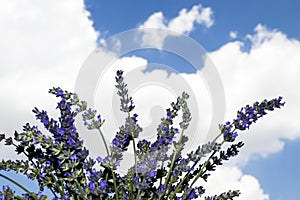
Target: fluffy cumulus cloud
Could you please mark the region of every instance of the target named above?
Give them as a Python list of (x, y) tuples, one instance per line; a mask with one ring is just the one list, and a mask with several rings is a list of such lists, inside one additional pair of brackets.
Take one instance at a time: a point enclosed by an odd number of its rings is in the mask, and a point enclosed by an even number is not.
[(250, 175), (245, 174), (237, 167), (222, 166), (215, 171), (209, 178), (209, 182), (201, 183), (207, 188), (206, 195), (211, 195), (220, 194), (227, 191), (232, 190), (241, 190), (241, 195), (237, 198), (245, 200), (269, 200), (269, 195), (265, 194), (264, 193), (257, 179)]
[[(27, 0), (23, 1), (11, 0), (1, 1), (0, 12), (0, 27), (1, 31), (0, 42), (1, 43), (0, 50), (1, 57), (0, 62), (0, 91), (1, 104), (0, 106), (1, 132), (12, 133), (15, 129), (20, 130), (23, 124), (28, 121), (34, 121), (34, 116), (30, 110), (35, 106), (42, 108), (55, 108), (56, 98), (49, 100), (48, 89), (54, 86), (58, 86), (72, 91), (77, 74), (83, 62), (96, 46), (97, 38), (99, 34), (92, 26), (92, 22), (89, 18), (90, 14), (85, 10), (83, 0), (79, 0), (75, 1), (71, 0), (63, 1), (56, 0), (36, 1)], [(1, 151), (0, 158), (7, 158), (7, 151)]]
[(299, 124), (296, 119), (300, 110), (299, 99), (300, 101), (300, 95), (296, 92), (300, 83), (299, 79), (300, 69), (299, 65), (300, 61), (299, 55), (300, 51), (300, 41), (288, 37), (283, 33), (277, 30), (269, 30), (260, 24), (255, 27), (255, 33), (247, 36), (251, 41), (251, 46), (249, 51), (242, 51), (244, 43), (240, 41), (228, 43), (216, 51), (211, 53), (210, 56), (215, 63), (221, 75), (223, 82), (227, 99), (227, 120), (233, 119), (236, 110), (245, 105), (253, 102), (259, 100), (275, 98), (281, 95), (286, 102), (286, 106), (280, 110), (272, 112), (252, 126), (250, 130), (245, 132), (240, 135), (247, 145), (240, 158), (245, 162), (252, 156), (265, 156), (282, 150), (284, 146), (284, 140), (293, 140), (300, 137), (300, 129)]
[[(165, 116), (165, 109), (170, 106), (171, 101), (176, 101), (177, 97), (181, 95), (182, 91), (188, 92), (191, 96), (189, 103), (191, 111), (193, 114), (193, 121), (190, 125), (190, 129), (185, 132), (190, 139), (186, 146), (186, 151), (190, 151), (196, 145), (202, 142), (206, 139), (206, 134), (201, 134), (201, 138), (197, 133), (208, 133), (209, 123), (211, 119), (211, 105), (209, 97), (209, 93), (203, 80), (200, 74), (187, 75), (187, 74), (174, 74), (169, 75), (165, 70), (156, 70), (144, 72), (147, 67), (155, 65), (140, 57), (132, 56), (117, 59), (117, 54), (110, 54), (110, 60), (116, 62), (111, 62), (109, 66), (103, 68), (97, 72), (97, 81), (95, 81), (96, 89), (92, 95), (92, 99), (95, 107), (106, 121), (102, 128), (104, 134), (108, 143), (113, 139), (114, 134), (123, 123), (126, 116), (119, 109), (120, 101), (115, 87), (113, 83), (115, 80), (115, 72), (119, 69), (124, 69), (124, 77), (130, 96), (132, 96), (136, 107), (134, 112), (138, 114), (138, 119), (139, 123), (143, 128), (143, 132), (139, 138), (153, 141), (157, 138), (155, 132), (159, 123), (161, 118)], [(91, 155), (96, 156), (98, 155), (105, 156), (102, 142), (96, 131), (94, 133), (86, 130), (79, 121), (78, 125), (81, 135), (88, 147), (93, 147), (98, 146), (98, 148), (91, 148)], [(125, 153), (124, 157), (124, 161), (119, 169), (123, 172), (134, 163), (132, 149), (129, 149), (129, 153)], [(91, 62), (87, 62), (91, 68), (100, 64), (96, 59), (91, 59)], [(103, 58), (107, 52), (103, 53), (101, 49), (93, 55), (98, 58)], [(180, 117), (174, 122), (178, 125)], [(85, 91), (87, 90), (79, 88), (79, 91)], [(90, 71), (95, 72), (95, 70)]]
[[(241, 133), (239, 139), (243, 140), (246, 144), (237, 158), (233, 159), (229, 166), (221, 168), (214, 172), (211, 177), (207, 186), (208, 190), (213, 193), (229, 189), (240, 189), (242, 193), (241, 199), (257, 199), (264, 200), (269, 198), (261, 189), (257, 178), (250, 175), (245, 175), (237, 166), (244, 165), (252, 159), (258, 156), (265, 157), (273, 153), (279, 152), (283, 149), (285, 140), (294, 140), (300, 138), (300, 127), (297, 120), (300, 109), (300, 95), (297, 91), (300, 84), (299, 78), (300, 70), (299, 64), (300, 44), (298, 40), (291, 38), (278, 30), (271, 30), (264, 26), (259, 24), (254, 28), (255, 33), (246, 36), (250, 41), (250, 48), (244, 52), (246, 41), (238, 41), (227, 43), (219, 49), (209, 54), (218, 69), (223, 81), (227, 102), (227, 108), (226, 119), (230, 120), (234, 118), (237, 110), (243, 106), (258, 100), (269, 99), (282, 95), (286, 102), (286, 106), (280, 110), (277, 110), (262, 118), (247, 131)], [(216, 192), (215, 188), (221, 189)]]
[[(121, 111), (119, 110), (120, 106), (120, 101), (115, 86), (115, 76), (117, 70), (122, 69), (124, 73), (125, 80), (128, 85), (128, 87), (133, 85), (128, 83), (128, 79), (135, 80), (136, 77), (132, 78), (128, 78), (128, 73), (135, 73), (132, 71), (140, 72), (141, 69), (145, 68), (147, 64), (147, 60), (135, 56), (129, 57), (117, 58), (117, 55), (113, 53), (103, 52), (101, 48), (99, 51), (95, 52), (94, 56), (98, 58), (103, 58), (103, 55), (113, 62), (109, 65), (100, 69), (99, 73), (97, 73), (96, 82), (92, 83), (95, 85), (95, 91), (91, 91), (90, 85), (86, 88), (78, 87), (77, 89), (79, 93), (81, 98), (88, 101), (90, 107), (94, 107), (105, 121), (105, 123), (102, 127), (102, 130), (105, 136), (106, 141), (108, 144), (113, 140), (114, 134), (118, 129), (124, 122), (125, 117)], [(96, 148), (90, 148), (90, 152), (93, 157), (101, 156), (105, 156), (105, 151), (102, 139), (99, 136), (97, 131), (88, 131), (83, 125), (79, 116), (77, 124), (81, 137), (84, 139), (85, 143), (88, 147), (98, 147)], [(88, 66), (84, 65), (86, 67), (91, 68), (90, 73), (95, 73), (96, 70), (92, 69), (94, 63), (98, 68), (99, 64), (98, 59), (89, 63)], [(84, 93), (80, 94), (81, 91), (87, 91), (90, 93)], [(132, 95), (132, 89), (129, 89), (130, 95)], [(136, 99), (134, 98), (135, 105), (137, 105)], [(90, 94), (92, 96), (91, 100), (89, 98)], [(92, 106), (91, 101), (93, 101), (93, 105)], [(137, 67), (140, 70), (136, 70)], [(139, 119), (140, 122), (140, 116)]]
[(210, 7), (203, 7), (199, 4), (194, 6), (189, 10), (185, 8), (180, 11), (178, 15), (174, 18), (169, 20), (165, 18), (162, 12), (157, 12), (152, 14), (140, 27), (141, 28), (164, 29), (170, 30), (175, 32), (172, 34), (166, 34), (163, 32), (158, 31), (154, 33), (145, 31), (145, 36), (143, 41), (145, 44), (152, 43), (156, 41), (155, 43), (158, 48), (162, 47), (163, 42), (167, 36), (179, 34), (188, 34), (194, 29), (196, 24), (201, 24), (208, 28), (212, 26), (214, 22), (213, 17), (213, 13)]
[[(46, 91), (53, 86), (60, 86), (72, 91), (75, 83), (76, 77), (82, 64), (96, 45), (98, 34), (93, 28), (87, 11), (85, 11), (83, 1), (47, 1), (35, 2), (27, 0), (20, 2), (8, 0), (0, 8), (0, 27), (7, 31), (2, 32), (0, 39), (0, 52), (2, 56), (0, 62), (1, 122), (6, 125), (1, 127), (1, 132), (12, 132), (30, 119), (35, 119), (29, 111), (35, 106), (52, 110), (55, 105), (55, 98), (49, 99)], [(244, 174), (238, 166), (244, 164), (254, 156), (265, 156), (280, 151), (284, 146), (284, 140), (293, 140), (300, 137), (300, 128), (296, 119), (300, 109), (300, 96), (297, 92), (299, 84), (300, 42), (294, 39), (289, 38), (283, 33), (277, 30), (270, 30), (259, 24), (255, 29), (255, 33), (247, 36), (250, 43), (249, 51), (243, 51), (246, 45), (245, 41), (235, 41), (226, 44), (216, 51), (209, 53), (209, 57), (213, 60), (221, 76), (225, 90), (227, 105), (226, 119), (231, 120), (240, 107), (265, 98), (272, 98), (282, 95), (287, 103), (282, 110), (276, 111), (263, 118), (248, 131), (241, 133), (240, 137), (246, 144), (238, 159), (233, 160), (235, 165), (223, 167), (214, 172), (210, 178), (207, 187), (209, 193), (220, 193), (230, 189), (241, 189), (244, 200), (266, 200), (270, 198), (263, 191), (257, 179), (253, 176)], [(181, 74), (169, 76), (162, 71), (154, 71), (150, 73), (141, 73), (148, 63), (146, 59), (135, 57), (116, 59), (117, 54), (104, 52), (108, 59), (117, 60), (101, 79), (99, 85), (113, 86), (112, 81), (115, 71), (120, 65), (129, 66), (133, 69), (126, 68), (128, 80), (139, 81), (130, 78), (132, 74), (137, 77), (135, 73), (139, 73), (144, 81), (154, 77), (166, 80), (171, 84), (180, 78), (194, 90), (195, 94), (206, 94), (207, 98), (202, 98), (201, 105), (207, 103), (199, 113), (209, 112), (210, 104), (209, 94), (204, 83), (199, 87), (197, 74)], [(166, 20), (161, 12), (155, 13), (139, 27), (170, 29), (186, 34), (194, 29), (195, 24), (202, 24), (209, 28), (213, 23), (211, 9), (198, 5), (188, 10), (183, 8), (174, 19)], [(165, 93), (160, 87), (143, 85), (145, 91), (140, 88), (132, 88), (138, 111), (142, 112), (138, 105), (151, 105), (158, 100), (163, 100), (167, 105), (174, 94), (170, 94), (161, 99), (152, 99), (144, 96), (150, 93)], [(157, 47), (161, 48), (167, 35), (159, 34), (154, 37), (145, 34), (144, 42), (148, 40)], [(110, 95), (113, 89), (108, 87), (98, 87), (95, 98), (111, 101), (110, 96), (103, 98), (105, 92)], [(93, 134), (85, 138), (89, 146), (98, 146), (100, 138), (97, 142)], [(145, 119), (140, 121), (145, 127), (154, 122), (150, 115), (145, 115)], [(98, 102), (101, 113), (112, 112), (109, 106), (101, 108), (102, 103)], [(113, 126), (103, 126), (105, 132), (114, 132)], [(158, 115), (165, 114), (159, 109), (148, 109)], [(5, 151), (0, 151), (0, 157), (7, 158), (9, 154)], [(118, 119), (113, 118), (106, 121), (118, 124)], [(202, 124), (208, 124), (209, 120), (204, 118)], [(114, 113), (105, 118), (113, 117)], [(97, 150), (91, 152), (97, 154)]]
[(193, 30), (195, 22), (196, 23), (205, 25), (206, 27), (210, 27), (213, 25), (212, 12), (211, 8), (208, 7), (203, 9), (201, 5), (196, 5), (191, 8), (191, 10), (187, 11), (187, 9), (183, 9), (180, 11), (178, 16), (171, 20), (168, 24), (168, 28), (169, 28), (180, 33), (188, 33)]
[[(219, 72), (222, 79), (225, 91), (227, 104), (226, 111), (226, 120), (232, 120), (235, 116), (237, 110), (246, 105), (257, 101), (283, 96), (286, 102), (286, 106), (280, 110), (277, 110), (262, 118), (248, 130), (240, 133), (239, 139), (245, 141), (246, 145), (242, 150), (239, 156), (232, 160), (231, 164), (225, 168), (220, 169), (215, 178), (211, 178), (207, 191), (217, 192), (212, 188), (220, 188), (225, 190), (224, 185), (235, 186), (229, 188), (233, 188), (241, 189), (243, 193), (242, 199), (258, 199), (262, 200), (269, 199), (268, 195), (264, 193), (259, 183), (258, 179), (250, 175), (246, 175), (236, 166), (246, 165), (249, 160), (258, 156), (266, 157), (283, 149), (285, 140), (294, 140), (300, 138), (300, 128), (296, 119), (300, 109), (299, 103), (300, 97), (299, 93), (295, 92), (300, 84), (299, 79), (300, 70), (299, 65), (300, 43), (297, 39), (290, 38), (286, 35), (278, 30), (271, 30), (260, 24), (254, 28), (254, 33), (247, 35), (245, 40), (230, 42), (208, 55), (214, 62)], [(190, 85), (197, 85), (188, 77), (194, 75), (187, 75), (186, 80), (190, 81)], [(162, 45), (165, 37), (161, 35), (157, 40), (161, 39)], [(226, 180), (226, 183), (219, 180), (221, 179)], [(227, 178), (229, 173), (231, 178)]]
[(176, 17), (170, 20), (167, 20), (164, 16), (162, 12), (157, 12), (152, 14), (140, 27), (143, 28), (167, 28), (182, 34), (187, 34), (193, 30), (196, 23), (197, 24), (202, 24), (208, 28), (212, 26), (214, 22), (212, 17), (213, 13), (210, 7), (205, 8), (200, 5), (194, 5), (189, 11), (185, 8), (182, 9)]

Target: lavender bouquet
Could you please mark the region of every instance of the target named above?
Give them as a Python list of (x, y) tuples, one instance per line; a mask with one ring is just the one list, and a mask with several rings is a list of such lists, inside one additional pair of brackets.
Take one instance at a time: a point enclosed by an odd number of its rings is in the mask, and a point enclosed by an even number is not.
[[(45, 200), (51, 198), (56, 200), (107, 199), (128, 199), (132, 200), (147, 199), (157, 199), (161, 200), (174, 199), (195, 199), (200, 197), (206, 200), (217, 200), (232, 199), (241, 195), (239, 190), (228, 191), (214, 196), (205, 196), (205, 187), (195, 185), (199, 178), (207, 181), (209, 174), (225, 161), (237, 155), (244, 144), (242, 141), (236, 142), (237, 131), (244, 131), (268, 112), (283, 106), (282, 97), (276, 98), (269, 101), (256, 102), (251, 106), (247, 105), (237, 112), (237, 117), (232, 121), (219, 125), (220, 132), (212, 141), (200, 146), (186, 155), (181, 155), (188, 138), (184, 133), (192, 118), (187, 103), (189, 95), (184, 92), (166, 111), (166, 115), (158, 126), (156, 140), (152, 142), (144, 139), (139, 141), (137, 140), (142, 130), (138, 123), (138, 114), (131, 114), (135, 107), (124, 82), (123, 71), (118, 70), (116, 74), (116, 85), (121, 102), (120, 110), (127, 114), (125, 124), (121, 126), (110, 144), (105, 143), (105, 134), (100, 130), (105, 121), (96, 111), (88, 107), (86, 101), (80, 101), (76, 94), (57, 88), (50, 89), (49, 93), (56, 95), (60, 100), (57, 105), (61, 116), (56, 120), (49, 117), (46, 111), (35, 108), (32, 110), (37, 118), (51, 134), (51, 136), (44, 135), (38, 128), (27, 123), (23, 128), (23, 132), (15, 131), (14, 138), (0, 134), (0, 140), (9, 146), (14, 146), (17, 154), (23, 154), (29, 159), (25, 160), (1, 160), (0, 165), (0, 170), (13, 171), (26, 175), (29, 179), (36, 180), (40, 188), (38, 192), (31, 192), (19, 183), (0, 173), (0, 178), (4, 178), (24, 190), (24, 194), (18, 196), (10, 187), (4, 185), (0, 194), (0, 199), (24, 199)], [(104, 157), (90, 158), (88, 149), (83, 146), (83, 141), (80, 137), (75, 126), (75, 116), (81, 113), (86, 129), (98, 131), (103, 141), (107, 155)], [(134, 151), (134, 164), (125, 175), (121, 175), (116, 172), (125, 151), (126, 152), (131, 144)], [(178, 115), (181, 109), (182, 118), (177, 129), (173, 121)], [(48, 198), (44, 193), (45, 188), (49, 189), (54, 196)], [(222, 150), (223, 143), (233, 143), (226, 149)]]

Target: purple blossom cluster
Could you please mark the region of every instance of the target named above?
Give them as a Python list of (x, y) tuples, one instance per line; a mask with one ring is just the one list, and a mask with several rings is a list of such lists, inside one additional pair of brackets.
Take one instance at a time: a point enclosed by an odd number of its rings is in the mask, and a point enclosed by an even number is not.
[[(86, 101), (80, 101), (76, 94), (57, 88), (50, 89), (49, 92), (60, 99), (57, 105), (60, 115), (57, 120), (50, 117), (46, 111), (34, 107), (33, 112), (38, 120), (50, 134), (43, 134), (38, 127), (27, 124), (23, 126), (23, 132), (14, 132), (14, 138), (8, 137), (4, 134), (0, 134), (0, 142), (4, 141), (5, 145), (15, 147), (16, 153), (25, 155), (28, 160), (1, 160), (0, 165), (0, 170), (13, 171), (23, 174), (29, 178), (38, 182), (40, 191), (34, 192), (28, 191), (25, 187), (0, 173), (0, 178), (4, 178), (24, 190), (24, 194), (17, 196), (10, 187), (4, 185), (0, 194), (0, 199), (23, 199), (46, 200), (50, 198), (57, 200), (98, 199), (155, 199), (159, 200), (176, 199), (181, 200), (203, 198), (207, 200), (232, 199), (241, 195), (239, 190), (225, 192), (219, 195), (211, 196), (204, 196), (206, 189), (202, 186), (193, 186), (199, 178), (207, 181), (211, 172), (231, 158), (238, 155), (240, 149), (245, 144), (241, 141), (234, 143), (238, 135), (237, 130), (242, 131), (247, 129), (267, 112), (283, 106), (282, 97), (277, 98), (270, 101), (265, 100), (261, 103), (255, 102), (252, 107), (248, 105), (237, 112), (237, 118), (230, 122), (220, 125), (220, 132), (213, 141), (201, 145), (195, 150), (190, 152), (186, 155), (181, 155), (188, 138), (184, 133), (192, 119), (187, 103), (189, 95), (184, 92), (166, 111), (166, 116), (162, 118), (157, 128), (157, 138), (153, 141), (144, 140), (137, 141), (142, 129), (138, 123), (138, 115), (133, 112), (135, 106), (132, 99), (128, 94), (127, 86), (124, 82), (123, 71), (119, 70), (116, 74), (116, 86), (121, 103), (119, 109), (127, 115), (124, 121), (124, 125), (120, 126), (111, 143), (106, 144), (105, 135), (101, 129), (105, 121), (96, 111), (88, 107)], [(80, 112), (84, 124), (88, 130), (98, 130), (106, 150), (106, 156), (94, 158), (90, 157), (88, 149), (84, 146), (75, 124), (75, 120)], [(116, 172), (123, 158), (123, 153), (128, 150), (131, 144), (134, 152), (134, 163), (128, 170), (127, 174), (121, 175)], [(44, 196), (44, 188), (48, 188), (52, 193), (52, 197)], [(179, 124), (174, 123), (174, 119), (181, 113), (182, 118)], [(224, 151), (221, 146), (226, 142), (233, 143)]]
[(285, 102), (281, 102), (283, 98), (280, 96), (277, 98), (273, 99), (269, 101), (265, 99), (261, 103), (257, 102), (256, 102), (251, 106), (247, 105), (237, 112), (237, 118), (233, 120), (233, 123), (227, 122), (223, 125), (220, 125), (220, 129), (223, 134), (225, 142), (226, 141), (231, 142), (235, 141), (235, 139), (238, 135), (236, 131), (237, 130), (238, 130), (242, 131), (247, 129), (260, 118), (267, 114), (267, 111), (272, 111), (276, 108), (280, 108), (280, 107), (284, 106)]

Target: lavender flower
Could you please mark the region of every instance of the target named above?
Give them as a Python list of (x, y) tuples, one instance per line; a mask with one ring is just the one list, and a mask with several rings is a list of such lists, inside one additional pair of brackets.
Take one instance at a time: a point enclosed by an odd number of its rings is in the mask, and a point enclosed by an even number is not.
[(236, 190), (237, 191), (231, 191), (230, 189), (230, 191), (222, 193), (223, 194), (213, 196), (211, 197), (205, 197), (205, 200), (224, 200), (228, 199), (231, 200), (235, 197), (238, 197), (240, 195), (240, 191)]
[(234, 125), (236, 129), (241, 130), (249, 129), (249, 128), (251, 124), (256, 122), (258, 119), (267, 114), (266, 110), (267, 111), (272, 111), (276, 108), (280, 108), (284, 106), (285, 102), (280, 102), (282, 101), (282, 97), (280, 95), (280, 97), (270, 100), (271, 101), (265, 100), (260, 103), (259, 102), (255, 102), (252, 107), (248, 105), (243, 108), (239, 111), (237, 113), (237, 119), (234, 119)]
[[(120, 110), (127, 114), (124, 125), (120, 126), (109, 147), (106, 142), (105, 135), (101, 130), (105, 121), (97, 111), (88, 107), (86, 101), (81, 101), (77, 95), (58, 88), (53, 88), (48, 91), (60, 99), (57, 105), (60, 115), (58, 119), (52, 119), (45, 110), (33, 109), (36, 117), (51, 135), (47, 136), (40, 131), (38, 127), (27, 124), (23, 126), (23, 132), (14, 132), (14, 138), (0, 134), (0, 142), (4, 142), (8, 146), (14, 146), (17, 154), (23, 154), (29, 158), (25, 161), (21, 160), (1, 160), (0, 165), (0, 170), (13, 171), (26, 175), (29, 179), (36, 180), (41, 189), (36, 193), (28, 191), (26, 188), (0, 173), (0, 177), (10, 181), (23, 189), (25, 193), (17, 197), (8, 186), (4, 186), (0, 192), (0, 199), (39, 199), (44, 200), (49, 199), (43, 193), (44, 187), (48, 187), (52, 193), (55, 200), (91, 199), (185, 199), (195, 199), (204, 195), (205, 188), (194, 185), (199, 178), (207, 181), (210, 174), (227, 160), (238, 155), (240, 149), (245, 144), (241, 141), (230, 145), (225, 151), (222, 147), (224, 142), (234, 142), (238, 136), (237, 131), (242, 131), (247, 129), (260, 118), (276, 108), (281, 108), (284, 104), (281, 97), (269, 101), (265, 100), (261, 103), (255, 102), (252, 107), (248, 105), (237, 112), (237, 118), (231, 122), (227, 122), (219, 126), (220, 132), (212, 142), (201, 145), (195, 150), (186, 155), (182, 155), (183, 148), (188, 139), (184, 134), (192, 118), (187, 102), (189, 96), (185, 92), (172, 103), (170, 108), (166, 109), (166, 115), (158, 126), (156, 139), (153, 143), (147, 140), (136, 141), (143, 129), (138, 125), (138, 115), (132, 112), (135, 107), (124, 82), (123, 71), (119, 70), (116, 74), (116, 86), (120, 100)], [(98, 130), (105, 146), (107, 155), (103, 158), (99, 157), (95, 159), (89, 157), (89, 152), (83, 145), (83, 141), (80, 137), (75, 124), (75, 117), (81, 112), (84, 124), (88, 130)], [(134, 151), (134, 164), (125, 175), (121, 175), (116, 172), (124, 153), (132, 143)], [(228, 191), (216, 196), (205, 197), (206, 200), (232, 199), (240, 195), (240, 191)], [(181, 109), (182, 117), (178, 127), (174, 124), (174, 120)], [(218, 140), (223, 137), (223, 141)], [(169, 150), (173, 150), (170, 155)]]

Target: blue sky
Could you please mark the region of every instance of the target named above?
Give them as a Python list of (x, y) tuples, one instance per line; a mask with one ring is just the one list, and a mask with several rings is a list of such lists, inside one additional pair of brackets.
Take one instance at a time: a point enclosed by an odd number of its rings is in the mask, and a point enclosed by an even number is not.
[[(247, 143), (241, 159), (236, 160), (228, 168), (235, 178), (227, 181), (234, 186), (238, 185), (246, 190), (247, 200), (254, 199), (269, 200), (295, 199), (299, 196), (296, 192), (300, 185), (300, 161), (298, 153), (300, 149), (300, 131), (299, 118), (297, 112), (300, 112), (300, 95), (298, 91), (300, 76), (300, 62), (297, 58), (300, 51), (300, 28), (299, 24), (300, 14), (300, 2), (296, 0), (285, 1), (281, 0), (247, 1), (232, 0), (222, 1), (213, 0), (201, 1), (192, 0), (188, 1), (176, 0), (133, 0), (129, 1), (103, 0), (67, 1), (65, 5), (58, 2), (33, 3), (33, 1), (27, 0), (27, 4), (17, 6), (7, 0), (5, 4), (6, 10), (0, 10), (0, 25), (8, 32), (0, 37), (0, 54), (5, 55), (0, 63), (0, 87), (3, 113), (0, 118), (6, 126), (0, 127), (0, 132), (11, 132), (30, 119), (34, 122), (34, 118), (30, 113), (31, 108), (37, 105), (49, 109), (54, 108), (55, 99), (48, 100), (47, 89), (55, 85), (61, 85), (70, 90), (74, 89), (76, 78), (84, 62), (99, 42), (121, 32), (144, 25), (156, 13), (162, 13), (163, 19), (160, 25), (168, 26), (169, 22), (179, 16), (179, 12), (184, 8), (188, 13), (194, 6), (198, 6), (200, 14), (205, 7), (211, 10), (209, 18), (211, 24), (193, 22), (193, 29), (184, 31), (185, 34), (203, 46), (219, 71), (225, 88), (226, 102), (226, 119), (232, 119), (236, 110), (247, 103), (280, 95), (286, 97), (287, 105), (284, 111), (276, 111), (267, 116), (265, 122), (258, 122), (249, 133), (241, 136)], [(130, 63), (159, 63), (173, 66), (179, 73), (188, 73), (187, 77), (193, 80), (192, 71), (186, 70), (188, 65), (185, 60), (164, 52), (147, 50), (142, 50), (129, 53), (123, 57), (132, 57)], [(11, 154), (4, 152), (0, 157), (5, 158)], [(10, 174), (17, 179), (26, 182), (21, 177)], [(8, 98), (6, 94), (11, 91), (15, 91)], [(0, 185), (6, 184), (1, 178)], [(39, 85), (31, 82), (39, 81)], [(133, 55), (142, 59), (132, 58)], [(82, 10), (89, 11), (82, 14)], [(214, 177), (214, 181), (221, 181)], [(10, 20), (13, 15), (13, 24)], [(22, 104), (17, 100), (22, 99)], [(18, 101), (18, 106), (13, 106)], [(14, 115), (19, 115), (15, 120)], [(33, 91), (25, 91), (26, 88)], [(229, 172), (224, 169), (224, 173)]]
[[(253, 32), (253, 28), (259, 23), (264, 24), (272, 28), (280, 30), (285, 33), (290, 37), (296, 38), (300, 37), (299, 23), (296, 20), (299, 16), (298, 12), (300, 5), (299, 1), (285, 1), (281, 0), (275, 1), (270, 0), (258, 1), (246, 1), (230, 0), (221, 2), (216, 0), (206, 1), (193, 1), (167, 0), (162, 2), (158, 0), (151, 1), (130, 1), (130, 4), (126, 1), (103, 1), (89, 0), (85, 1), (87, 9), (92, 13), (92, 19), (97, 30), (104, 32), (105, 37), (133, 28), (142, 23), (143, 23), (152, 13), (162, 11), (167, 19), (174, 18), (182, 8), (189, 8), (200, 3), (205, 7), (213, 8), (215, 25), (208, 29), (199, 26), (189, 35), (193, 38), (200, 42), (206, 50), (210, 51), (218, 48), (230, 40), (229, 31), (238, 31), (240, 39), (247, 34)], [(116, 4), (119, 6), (111, 6)]]
[[(274, 1), (270, 0), (258, 1), (245, 1), (233, 0), (220, 2), (215, 0), (207, 1), (188, 1), (172, 0), (160, 1), (156, 0), (152, 1), (132, 1), (129, 3), (126, 1), (106, 1), (87, 0), (86, 3), (87, 8), (91, 13), (95, 28), (104, 33), (104, 38), (122, 31), (136, 27), (144, 22), (154, 12), (163, 12), (166, 19), (171, 19), (175, 17), (182, 8), (191, 8), (192, 6), (200, 3), (203, 7), (211, 7), (214, 14), (213, 18), (215, 22), (213, 26), (209, 28), (199, 25), (190, 33), (190, 37), (196, 40), (208, 51), (213, 51), (219, 48), (223, 45), (233, 40), (229, 35), (230, 31), (237, 31), (237, 39), (244, 41), (247, 46), (248, 42), (245, 35), (253, 33), (253, 28), (258, 24), (263, 24), (270, 28), (279, 30), (291, 38), (300, 39), (299, 15), (300, 2), (295, 0), (283, 1), (284, 0)], [(299, 140), (286, 142), (283, 150), (279, 153), (274, 154), (264, 158), (258, 158), (253, 160), (243, 167), (243, 172), (251, 174), (258, 178), (264, 190), (270, 195), (270, 199), (274, 200), (285, 199), (293, 199), (297, 197), (297, 189), (300, 184), (300, 174), (298, 170), (300, 166), (300, 159), (296, 152), (300, 152), (300, 145)], [(245, 51), (250, 47), (246, 46)]]

